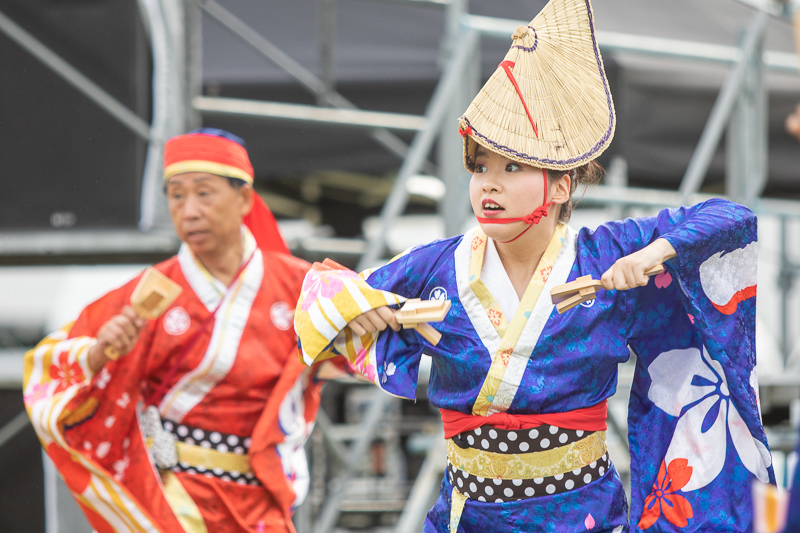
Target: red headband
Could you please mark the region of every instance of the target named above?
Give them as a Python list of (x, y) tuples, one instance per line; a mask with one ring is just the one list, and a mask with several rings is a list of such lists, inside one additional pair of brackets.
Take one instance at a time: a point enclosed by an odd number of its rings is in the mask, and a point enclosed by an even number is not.
[(205, 172), (231, 178), (236, 178), (252, 184), (254, 173), (246, 149), (241, 145), (229, 139), (220, 136), (201, 133), (191, 133), (174, 137), (166, 142), (164, 148), (164, 180), (168, 179), (175, 175), (187, 172)]

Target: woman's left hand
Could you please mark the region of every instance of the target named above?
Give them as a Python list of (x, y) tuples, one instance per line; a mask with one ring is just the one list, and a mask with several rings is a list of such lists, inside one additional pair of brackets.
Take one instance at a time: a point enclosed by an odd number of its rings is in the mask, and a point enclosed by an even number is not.
[(601, 277), (601, 281), (605, 289), (625, 290), (646, 285), (650, 278), (644, 273), (652, 268), (677, 255), (672, 245), (666, 239), (660, 238), (640, 250), (617, 260)]

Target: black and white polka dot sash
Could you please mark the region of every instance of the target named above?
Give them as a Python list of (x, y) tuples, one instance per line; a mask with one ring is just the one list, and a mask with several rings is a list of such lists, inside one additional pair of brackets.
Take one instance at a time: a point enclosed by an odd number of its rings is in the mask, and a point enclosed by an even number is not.
[(543, 425), (535, 428), (519, 430), (507, 430), (486, 426), (463, 432), (453, 437), (453, 442), (462, 448), (475, 448), (497, 453), (524, 453), (548, 450), (575, 442), (587, 436), (590, 432), (575, 430), (565, 429), (550, 425)]
[[(246, 457), (251, 443), (251, 438), (202, 429), (175, 423), (165, 419), (163, 423), (164, 429), (172, 433), (176, 440), (191, 446), (214, 450), (221, 453), (228, 453)], [(183, 472), (214, 477), (239, 484), (260, 485), (259, 481), (252, 472), (244, 473), (217, 468), (191, 464), (181, 461), (179, 456), (177, 465), (170, 470), (174, 472)]]
[(486, 426), (462, 433), (450, 439), (452, 443), (448, 445), (448, 479), (454, 488), (469, 498), (487, 502), (503, 502), (559, 494), (587, 485), (605, 475), (611, 466), (607, 451), (604, 432), (589, 432), (559, 428), (555, 426), (545, 425), (531, 429), (517, 430), (505, 430)]

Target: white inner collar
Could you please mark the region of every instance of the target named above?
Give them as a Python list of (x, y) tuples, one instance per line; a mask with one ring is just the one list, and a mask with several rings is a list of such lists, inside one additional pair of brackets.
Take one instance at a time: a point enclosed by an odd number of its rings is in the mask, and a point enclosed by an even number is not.
[(520, 303), (520, 300), (512, 283), (503, 265), (492, 239), (487, 238), (487, 242), (483, 264), (481, 272), (481, 279), (500, 307), (505, 316), (509, 324), (513, 318)]

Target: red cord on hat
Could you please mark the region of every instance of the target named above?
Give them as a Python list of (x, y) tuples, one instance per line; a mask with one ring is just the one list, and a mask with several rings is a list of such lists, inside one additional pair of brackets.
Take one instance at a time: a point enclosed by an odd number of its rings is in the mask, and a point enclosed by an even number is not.
[(502, 241), (502, 243), (509, 243), (518, 239), (531, 228), (534, 224), (538, 224), (542, 218), (548, 216), (549, 212), (549, 207), (553, 205), (553, 201), (547, 202), (547, 186), (548, 180), (546, 170), (541, 168), (544, 182), (544, 193), (543, 204), (535, 209), (532, 213), (523, 217), (503, 218), (492, 218), (476, 217), (480, 223), (495, 224), (507, 224), (522, 221), (529, 225), (522, 232), (512, 239), (508, 241)]
[(507, 60), (500, 63), (499, 65), (505, 72), (512, 83), (522, 103), (534, 131), (536, 137), (538, 140), (538, 129), (531, 115), (524, 97), (523, 96), (515, 78), (511, 70), (516, 64), (512, 61)]

